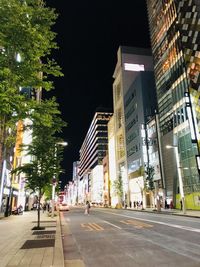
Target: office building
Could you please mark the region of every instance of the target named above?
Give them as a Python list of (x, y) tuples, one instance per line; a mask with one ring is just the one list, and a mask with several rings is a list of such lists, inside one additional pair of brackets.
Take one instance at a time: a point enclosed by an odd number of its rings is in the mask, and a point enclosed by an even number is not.
[[(130, 107), (125, 114), (125, 97), (128, 91), (135, 80), (138, 79), (138, 84), (140, 78), (137, 76), (140, 76), (141, 72), (152, 71), (153, 69), (153, 64), (151, 55), (151, 51), (148, 49), (129, 47), (123, 47), (123, 46), (119, 48), (117, 55), (117, 62), (115, 70), (113, 76), (114, 80), (113, 87), (113, 91), (114, 113), (113, 117), (114, 123), (115, 146), (116, 170), (116, 179), (122, 179), (123, 191), (122, 202), (125, 203), (125, 202), (129, 205), (130, 201), (129, 190), (129, 173), (127, 163), (127, 155), (132, 153), (129, 151), (127, 151), (126, 145), (125, 116), (129, 121), (129, 113), (131, 117), (129, 124), (133, 123), (134, 118), (132, 116), (137, 104), (133, 105), (130, 105)], [(139, 161), (136, 168), (139, 168), (143, 163)], [(128, 102), (130, 100), (126, 100), (126, 105)]]
[[(145, 206), (150, 206), (150, 198), (147, 198), (141, 192), (144, 186), (144, 182), (146, 178), (146, 172), (148, 167), (150, 166), (149, 157), (147, 149), (149, 144), (146, 134), (147, 128), (147, 123), (150, 118), (155, 114), (156, 106), (156, 102), (155, 85), (153, 71), (144, 71), (139, 72), (132, 83), (124, 97), (125, 126), (126, 145), (127, 155), (127, 169), (128, 175), (129, 183), (130, 201), (132, 206), (134, 202), (142, 202), (143, 200)], [(147, 193), (147, 197), (150, 195)]]
[(86, 179), (87, 181), (87, 188), (87, 192), (84, 191), (85, 197), (89, 200), (90, 200), (91, 190), (91, 184), (92, 182), (90, 178), (90, 175), (92, 171), (96, 166), (101, 165), (104, 157), (108, 148), (108, 135), (107, 124), (109, 120), (112, 115), (112, 113), (100, 110), (95, 113), (90, 126), (83, 143), (80, 150), (80, 157), (79, 172), (80, 180), (85, 180), (84, 184), (86, 184)]
[[(166, 197), (174, 200), (176, 206), (179, 200), (180, 186), (177, 177), (178, 170), (175, 155), (175, 148), (178, 147), (181, 170), (183, 181), (183, 189), (185, 194), (186, 206), (193, 209), (199, 209), (199, 203), (198, 196), (200, 192), (199, 165), (199, 132), (200, 110), (199, 106), (200, 88), (200, 29), (199, 25), (200, 17), (200, 2), (196, 0), (181, 1), (169, 0), (162, 1), (158, 0), (148, 0), (147, 5), (154, 66), (158, 102), (159, 124), (162, 147), (162, 154), (164, 165), (164, 175), (166, 187)], [(166, 150), (166, 146), (173, 148)]]

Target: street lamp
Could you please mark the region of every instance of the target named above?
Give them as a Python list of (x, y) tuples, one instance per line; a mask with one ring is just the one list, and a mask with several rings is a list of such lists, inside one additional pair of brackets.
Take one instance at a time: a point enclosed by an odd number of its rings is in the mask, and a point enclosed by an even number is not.
[(67, 146), (68, 144), (68, 142), (63, 142), (65, 141), (61, 142), (57, 142), (56, 145), (58, 145)]
[(186, 213), (185, 200), (183, 186), (183, 181), (181, 171), (180, 161), (178, 151), (178, 147), (176, 146), (167, 145), (166, 148), (169, 149), (171, 148), (175, 150), (175, 153), (177, 165), (178, 176), (179, 182), (179, 186), (182, 203), (183, 213), (184, 214)]
[[(51, 217), (54, 218), (54, 209), (55, 195), (56, 179), (55, 175), (52, 180), (52, 202), (51, 200), (52, 206)], [(64, 142), (57, 142), (55, 145), (55, 158), (57, 155), (57, 151), (56, 147), (57, 145), (66, 146), (68, 145), (68, 143), (63, 141)]]

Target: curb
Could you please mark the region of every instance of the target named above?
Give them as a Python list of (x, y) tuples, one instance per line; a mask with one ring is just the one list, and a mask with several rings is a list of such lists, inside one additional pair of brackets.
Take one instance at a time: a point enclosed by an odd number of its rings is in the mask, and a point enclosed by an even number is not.
[(182, 217), (180, 216), (185, 217), (196, 218), (200, 219), (200, 216), (196, 215), (183, 214), (179, 214), (175, 212), (171, 211), (173, 212), (154, 211), (147, 210), (143, 209), (145, 210), (130, 209), (122, 209), (125, 210), (140, 212), (144, 212), (156, 214), (169, 215), (179, 216)]
[(53, 267), (63, 267), (65, 266), (64, 261), (63, 246), (61, 234), (61, 226), (60, 211), (59, 214), (57, 216), (56, 233), (55, 246)]

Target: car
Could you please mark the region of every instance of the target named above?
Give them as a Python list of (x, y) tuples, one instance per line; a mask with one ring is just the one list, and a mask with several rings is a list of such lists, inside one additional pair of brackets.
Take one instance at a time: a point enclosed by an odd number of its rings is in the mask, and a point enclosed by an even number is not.
[(69, 207), (67, 203), (61, 203), (59, 206), (59, 210), (62, 211), (69, 211)]

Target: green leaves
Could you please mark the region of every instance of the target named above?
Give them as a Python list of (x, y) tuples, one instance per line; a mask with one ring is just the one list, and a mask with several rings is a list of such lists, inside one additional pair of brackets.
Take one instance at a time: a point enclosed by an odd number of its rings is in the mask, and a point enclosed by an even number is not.
[[(56, 35), (51, 29), (54, 24), (57, 17), (55, 10), (47, 7), (39, 1), (30, 1), (22, 2), (18, 0), (0, 0), (0, 63), (1, 67), (0, 76), (0, 81), (9, 80), (15, 88), (26, 86), (37, 88), (42, 86), (43, 88), (48, 90), (52, 88), (52, 83), (45, 78), (45, 82), (41, 83), (42, 81), (38, 74), (38, 73), (43, 72), (44, 77), (48, 77), (48, 75), (58, 76), (62, 75), (60, 68), (55, 61), (50, 59), (44, 59), (50, 55), (52, 49), (58, 48), (54, 40)], [(21, 60), (16, 60), (18, 55), (20, 55)], [(46, 62), (43, 65), (42, 61)]]
[(32, 143), (22, 148), (26, 150), (28, 156), (29, 154), (32, 158), (32, 161), (29, 163), (19, 167), (14, 172), (18, 173), (22, 172), (26, 174), (27, 179), (26, 182), (26, 186), (30, 189), (36, 191), (38, 190), (42, 192), (47, 188), (53, 177), (58, 177), (61, 170), (60, 163), (62, 159), (62, 147), (56, 144), (61, 141), (63, 141), (56, 137), (56, 134), (61, 131), (62, 127), (66, 125), (60, 117), (60, 113), (58, 109), (58, 105), (55, 101), (55, 99), (52, 99), (44, 101), (40, 103), (32, 102), (32, 111), (30, 115), (30, 124), (25, 125), (25, 129), (28, 129), (32, 131)]
[[(55, 61), (50, 58), (51, 50), (58, 47), (54, 40), (56, 35), (51, 29), (55, 22), (57, 17), (54, 9), (46, 7), (44, 1), (28, 0), (24, 1), (16, 0), (0, 0), (0, 67), (0, 126), (2, 130), (0, 134), (0, 142), (4, 144), (8, 143), (8, 128), (13, 128), (18, 120), (26, 118), (31, 114), (30, 110), (32, 110), (36, 105), (32, 99), (28, 99), (26, 95), (21, 94), (20, 88), (28, 87), (32, 90), (44, 89), (50, 91), (53, 87), (53, 82), (48, 79), (54, 76), (62, 76), (61, 70)], [(43, 122), (51, 124), (49, 116), (42, 116)], [(12, 139), (10, 137), (9, 144)], [(0, 150), (0, 154), (4, 153)]]
[(118, 179), (114, 181), (114, 185), (113, 183), (115, 191), (115, 192), (120, 199), (122, 198), (123, 194), (123, 184), (121, 175), (119, 175)]
[[(56, 136), (66, 124), (61, 120), (58, 105), (54, 99), (38, 102), (34, 99), (28, 97), (20, 91), (20, 88), (29, 88), (35, 92), (42, 89), (49, 90), (53, 89), (53, 82), (49, 79), (53, 76), (59, 77), (63, 75), (60, 68), (55, 61), (50, 58), (51, 50), (57, 48), (55, 40), (56, 34), (51, 29), (55, 22), (57, 17), (54, 9), (46, 7), (45, 2), (41, 0), (0, 0), (0, 79), (0, 142), (8, 147), (13, 143), (15, 135), (16, 122), (29, 117), (29, 123), (24, 124), (24, 130), (28, 129), (32, 131), (33, 143), (27, 146), (21, 146), (25, 149), (27, 154), (32, 156), (32, 161), (16, 169), (16, 173), (25, 172), (27, 179), (27, 186), (33, 190), (43, 189), (50, 181), (54, 175), (57, 175), (60, 170), (61, 149), (56, 149), (57, 157), (55, 153), (56, 142), (59, 141)], [(0, 159), (2, 159), (3, 150), (0, 150)], [(8, 131), (12, 129), (12, 134)]]
[(153, 166), (147, 166), (146, 169), (145, 174), (146, 172), (146, 185), (147, 189), (151, 190), (151, 191), (155, 189), (154, 180), (155, 170)]

